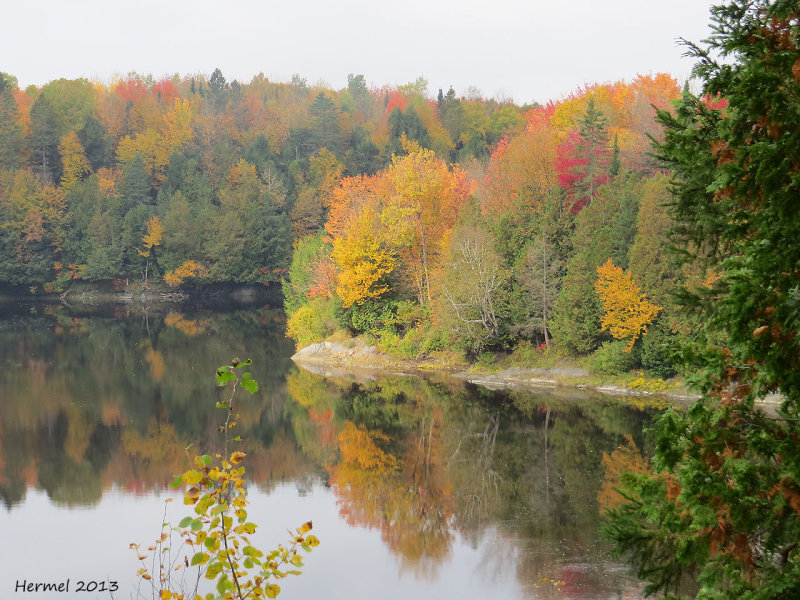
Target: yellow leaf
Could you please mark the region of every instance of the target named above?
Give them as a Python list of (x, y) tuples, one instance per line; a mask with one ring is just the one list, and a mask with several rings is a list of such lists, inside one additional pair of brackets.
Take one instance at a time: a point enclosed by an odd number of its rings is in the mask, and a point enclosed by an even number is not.
[(184, 504), (189, 505), (194, 504), (199, 500), (200, 490), (196, 486), (189, 489), (184, 495)]
[(236, 451), (231, 454), (230, 460), (232, 464), (239, 464), (246, 455), (244, 452), (238, 451)]
[(190, 485), (194, 485), (199, 483), (203, 478), (203, 474), (196, 470), (189, 470), (183, 473), (181, 477), (184, 482)]

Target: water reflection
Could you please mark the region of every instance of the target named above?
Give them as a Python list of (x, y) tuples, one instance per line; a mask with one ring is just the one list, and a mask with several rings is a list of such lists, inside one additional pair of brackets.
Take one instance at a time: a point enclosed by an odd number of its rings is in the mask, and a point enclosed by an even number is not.
[(0, 320), (0, 500), (7, 510), (25, 503), (30, 490), (44, 491), (52, 505), (70, 507), (99, 505), (110, 490), (149, 502), (197, 452), (212, 452), (220, 447), (213, 369), (235, 355), (252, 357), (261, 392), (240, 402), (240, 430), (248, 457), (248, 473), (262, 493), (272, 493), (284, 482), (293, 482), (297, 497), (323, 496), (336, 506), (339, 521), (351, 531), (372, 531), (394, 558), (399, 572), (432, 587), (465, 551), (477, 554), (479, 569), (487, 578), (508, 576), (509, 564), (520, 591), (509, 597), (574, 598), (635, 597), (639, 588), (619, 565), (608, 561), (595, 533), (600, 521), (600, 503), (614, 503), (613, 480), (623, 469), (645, 469), (648, 442), (641, 434), (653, 411), (607, 399), (491, 392), (453, 381), (391, 376), (359, 384), (348, 378), (321, 377), (290, 365), (291, 344), (284, 338), (281, 312), (270, 309), (229, 313), (119, 312), (88, 316), (63, 308), (41, 308), (32, 313)]

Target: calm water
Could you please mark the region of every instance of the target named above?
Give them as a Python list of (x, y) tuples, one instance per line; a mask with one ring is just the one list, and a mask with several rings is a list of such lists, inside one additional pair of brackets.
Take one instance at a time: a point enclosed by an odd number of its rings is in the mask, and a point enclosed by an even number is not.
[[(641, 433), (653, 415), (630, 404), (605, 399), (490, 392), (458, 383), (397, 376), (366, 382), (320, 377), (293, 366), (281, 311), (269, 309), (226, 312), (163, 312), (122, 307), (88, 311), (68, 306), (0, 306), (0, 533), (0, 598), (109, 598), (107, 592), (77, 593), (76, 581), (117, 582), (116, 598), (137, 597), (135, 585), (138, 563), (130, 542), (151, 543), (158, 537), (165, 509), (173, 524), (189, 513), (180, 501), (165, 504), (172, 475), (187, 469), (189, 457), (221, 448), (213, 369), (234, 357), (251, 357), (262, 390), (254, 397), (239, 398), (240, 426), (249, 477), (250, 519), (260, 524), (258, 539), (268, 549), (286, 540), (286, 529), (311, 519), (322, 544), (307, 557), (305, 574), (282, 582), (281, 599), (323, 597), (335, 599), (480, 598), (602, 599), (639, 598), (639, 587), (625, 567), (605, 557), (606, 546), (597, 539), (601, 505), (615, 502), (609, 478), (648, 446)], [(64, 582), (70, 578), (69, 593), (14, 592), (21, 582)]]

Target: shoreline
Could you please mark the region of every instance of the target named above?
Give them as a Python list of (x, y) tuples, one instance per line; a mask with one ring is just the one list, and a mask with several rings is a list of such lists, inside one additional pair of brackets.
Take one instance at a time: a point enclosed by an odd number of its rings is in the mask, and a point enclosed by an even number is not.
[(679, 404), (689, 405), (700, 397), (683, 389), (653, 391), (630, 388), (609, 382), (587, 383), (586, 379), (596, 376), (581, 368), (563, 365), (549, 368), (513, 367), (493, 372), (477, 370), (472, 366), (451, 366), (427, 360), (405, 359), (383, 354), (374, 346), (369, 346), (351, 339), (344, 343), (334, 342), (319, 342), (305, 347), (291, 357), (292, 361), (309, 372), (324, 376), (343, 376), (363, 381), (373, 380), (386, 375), (429, 376), (433, 374), (442, 375), (494, 390), (514, 390), (551, 393), (592, 392), (611, 397), (635, 397), (663, 399)]

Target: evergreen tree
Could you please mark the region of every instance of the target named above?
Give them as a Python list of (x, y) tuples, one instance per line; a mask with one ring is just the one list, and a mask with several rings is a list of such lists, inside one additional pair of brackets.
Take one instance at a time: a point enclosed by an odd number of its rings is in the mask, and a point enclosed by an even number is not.
[(575, 150), (575, 158), (577, 162), (573, 169), (578, 178), (573, 189), (574, 201), (577, 206), (582, 206), (592, 200), (600, 186), (608, 179), (610, 155), (608, 144), (608, 138), (605, 115), (596, 106), (594, 97), (590, 96), (585, 113), (580, 122), (578, 133), (579, 137)]
[(401, 139), (404, 135), (409, 140), (415, 141), (423, 148), (430, 148), (430, 138), (428, 132), (419, 116), (413, 106), (409, 106), (405, 112), (396, 107), (389, 116), (388, 121), (391, 128), (390, 139), (383, 151), (384, 162), (390, 162), (392, 154), (399, 155), (403, 154)]
[[(703, 397), (687, 411), (667, 411), (656, 428), (655, 474), (627, 478), (628, 503), (611, 512), (607, 531), (620, 552), (628, 553), (648, 584), (646, 592), (673, 592), (679, 597), (787, 600), (800, 597), (800, 454), (796, 451), (800, 430), (800, 274), (800, 220), (797, 209), (800, 186), (796, 165), (800, 163), (800, 101), (797, 94), (797, 66), (800, 62), (796, 0), (734, 0), (712, 8), (713, 34), (705, 48), (689, 45), (699, 62), (694, 72), (703, 82), (703, 98), (685, 94), (674, 114), (660, 112), (658, 117), (667, 130), (658, 150), (673, 172), (675, 197), (672, 213), (677, 222), (673, 236), (688, 258), (699, 257), (713, 276), (684, 300), (700, 311), (709, 335), (721, 335), (728, 342), (706, 354), (708, 366), (697, 381)], [(769, 392), (781, 393), (777, 415), (769, 416), (757, 404)]]
[(22, 144), (22, 129), (18, 121), (19, 117), (19, 111), (13, 92), (16, 87), (16, 79), (0, 71), (0, 169), (16, 167), (20, 161), (20, 152)]
[(213, 72), (208, 82), (211, 104), (216, 110), (220, 110), (224, 109), (227, 102), (228, 90), (229, 88), (227, 82), (220, 69), (216, 68)]
[(311, 140), (315, 151), (325, 147), (339, 156), (342, 151), (342, 139), (339, 127), (339, 117), (341, 112), (334, 102), (321, 91), (309, 108), (309, 114), (311, 118), (310, 132)]
[(58, 147), (59, 141), (58, 130), (54, 111), (50, 103), (43, 94), (40, 94), (32, 106), (30, 114), (31, 122), (31, 134), (28, 139), (31, 146), (31, 159), (34, 170), (39, 174), (43, 181), (52, 183), (60, 180), (60, 165), (58, 155)]

